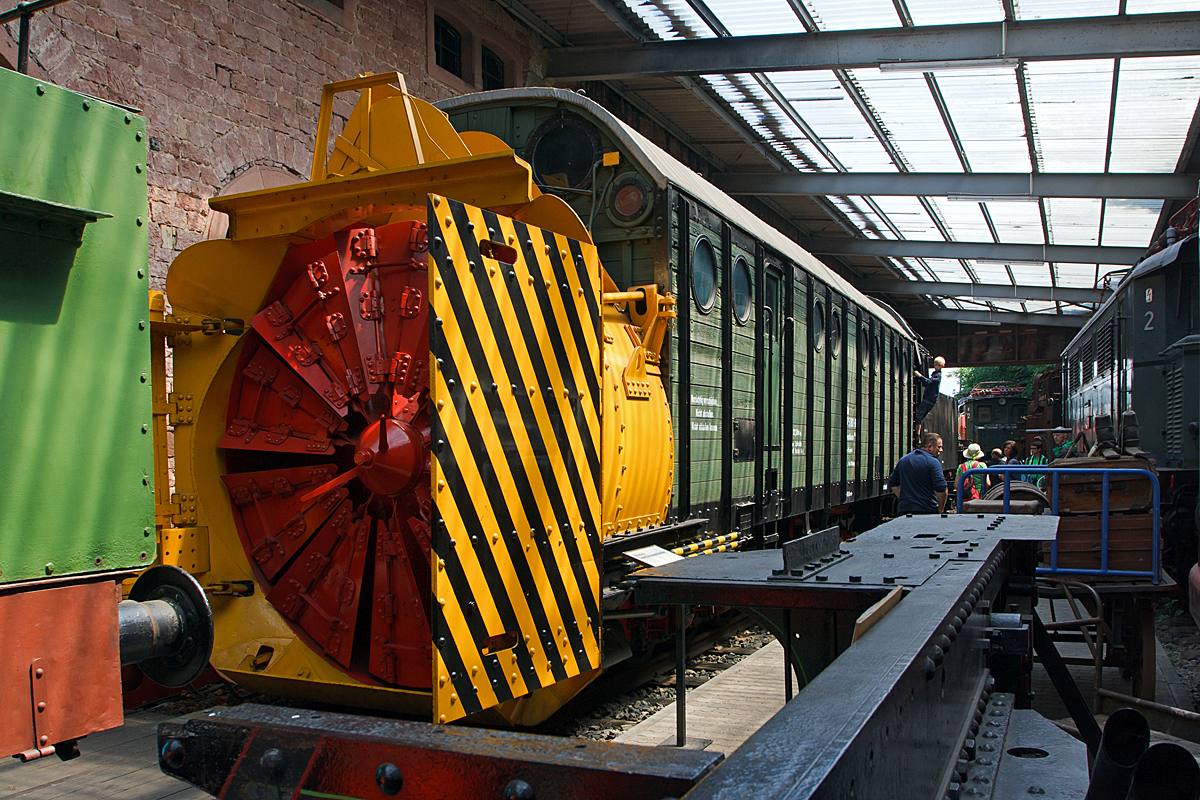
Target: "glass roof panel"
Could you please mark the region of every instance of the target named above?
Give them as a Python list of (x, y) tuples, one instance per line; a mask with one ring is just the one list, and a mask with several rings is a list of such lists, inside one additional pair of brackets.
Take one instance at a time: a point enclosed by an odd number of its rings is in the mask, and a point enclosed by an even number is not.
[(1128, 0), (1126, 7), (1126, 14), (1162, 13), (1200, 10), (1200, 3), (1195, 0)]
[(805, 0), (805, 4), (816, 21), (819, 29), (829, 31), (899, 27), (901, 23), (891, 0), (820, 0), (816, 2)]
[(769, 77), (795, 111), (823, 141), (825, 145), (846, 168), (861, 171), (894, 171), (895, 167), (861, 114), (833, 74), (827, 71), (804, 71), (800, 72), (772, 73)]
[(707, 0), (706, 4), (733, 36), (804, 32), (804, 26), (786, 0), (756, 0), (752, 3), (748, 3), (743, 0)]
[(1162, 207), (1162, 200), (1115, 200), (1111, 199), (1106, 201), (1106, 205), (1102, 244), (1112, 246), (1125, 246), (1148, 247)]
[(1013, 69), (991, 68), (983, 69), (934, 71), (935, 76), (963, 145), (973, 172), (1029, 172), (1030, 165), (1022, 111)]
[(947, 225), (956, 241), (975, 242), (991, 242), (992, 238), (978, 203), (966, 202), (948, 201), (943, 198), (928, 198), (931, 203)]
[(1046, 198), (1044, 202), (1049, 223), (1052, 243), (1072, 245), (1094, 245), (1098, 243), (1101, 200), (1090, 198)]
[(1096, 280), (1096, 266), (1092, 264), (1058, 263), (1055, 267), (1059, 286), (1079, 288), (1092, 288)]
[(1004, 243), (1031, 243), (1042, 244), (1044, 241), (1038, 204), (1034, 202), (987, 202), (986, 206), (996, 228), (1000, 241)]
[(971, 282), (969, 277), (958, 260), (950, 259), (923, 259), (940, 281), (956, 283), (964, 283)]
[(971, 23), (1001, 21), (1004, 17), (1003, 4), (989, 0), (959, 0), (950, 4), (942, 0), (909, 0), (906, 4), (914, 25), (966, 24)]
[(1021, 20), (1054, 19), (1087, 16), (1117, 15), (1119, 6), (1118, 0), (1021, 0), (1014, 4), (1017, 10), (1017, 17)]
[(930, 92), (921, 73), (885, 73), (875, 69), (853, 70), (859, 85), (912, 171), (957, 172), (963, 169)]
[(683, 38), (716, 38), (713, 33), (685, 0), (649, 0), (642, 2), (635, 0), (625, 0), (626, 5), (661, 39), (668, 40)]
[(943, 238), (916, 197), (879, 196), (873, 198), (876, 203), (903, 234), (904, 238), (918, 240), (939, 240)]
[(975, 272), (981, 283), (989, 284), (1008, 285), (1012, 284), (1007, 270), (1003, 264), (992, 262), (982, 262), (976, 260), (969, 262)]
[(1010, 266), (1017, 285), (1049, 286), (1050, 280), (1050, 271), (1048, 265), (1034, 262), (1013, 262)]
[(1029, 92), (1034, 117), (1037, 123), (1037, 139), (1042, 158), (1043, 172), (1104, 172), (1112, 78), (1113, 60), (1106, 60), (1033, 62), (1027, 64)]
[(1112, 172), (1173, 172), (1200, 96), (1200, 57), (1124, 59), (1121, 63), (1111, 167)]

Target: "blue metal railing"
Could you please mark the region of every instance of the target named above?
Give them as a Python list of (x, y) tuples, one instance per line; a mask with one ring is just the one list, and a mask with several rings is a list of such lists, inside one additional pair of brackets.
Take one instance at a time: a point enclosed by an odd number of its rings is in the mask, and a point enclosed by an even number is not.
[[(1065, 474), (1100, 475), (1102, 485), (1101, 494), (1101, 569), (1059, 568), (1058, 563), (1058, 541), (1052, 542), (1050, 566), (1036, 568), (1039, 575), (1061, 575), (1148, 578), (1155, 584), (1160, 583), (1160, 485), (1156, 476), (1148, 470), (1128, 468), (1099, 469), (1058, 467), (1039, 465), (1006, 465), (968, 470), (956, 479), (957, 513), (963, 513), (963, 479), (989, 474), (1002, 474), (1004, 478), (1003, 513), (1009, 513), (1012, 475), (1045, 474), (1051, 475), (1050, 510), (1052, 515), (1058, 515), (1059, 492), (1059, 477)], [(1151, 482), (1153, 499), (1152, 570), (1109, 570), (1109, 504), (1110, 478), (1114, 476), (1144, 476)]]

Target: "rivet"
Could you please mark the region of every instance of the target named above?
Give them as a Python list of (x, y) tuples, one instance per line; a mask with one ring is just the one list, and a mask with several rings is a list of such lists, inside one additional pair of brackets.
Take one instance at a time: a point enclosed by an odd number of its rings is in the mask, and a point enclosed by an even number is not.
[(143, 168), (141, 164), (135, 164), (135, 172), (139, 174), (141, 174), (143, 170)]
[(45, 93), (45, 87), (39, 84), (36, 88), (36, 92), (39, 96), (43, 96)]
[(82, 103), (82, 107), (84, 111), (89, 111), (91, 106), (90, 101), (84, 100)]
[(45, 574), (49, 575), (53, 574), (55, 568), (53, 562), (48, 562), (45, 566)]
[(141, 217), (137, 217), (136, 220), (136, 225), (140, 227), (144, 225), (143, 220)]

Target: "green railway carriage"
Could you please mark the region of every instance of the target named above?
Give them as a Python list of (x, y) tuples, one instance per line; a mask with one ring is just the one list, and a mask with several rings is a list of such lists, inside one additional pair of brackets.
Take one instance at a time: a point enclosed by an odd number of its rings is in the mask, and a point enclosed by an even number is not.
[(680, 531), (730, 533), (768, 545), (810, 524), (805, 512), (853, 512), (860, 527), (879, 515), (887, 474), (911, 441), (912, 373), (921, 355), (913, 332), (889, 307), (864, 295), (810, 254), (585, 96), (559, 89), (529, 88), (482, 93), (440, 102), (457, 129), (495, 134), (531, 164), (540, 189), (563, 197), (588, 224), (604, 265), (620, 288), (655, 282), (676, 297), (676, 322), (665, 351), (664, 375), (673, 412), (676, 466), (667, 539), (653, 531), (629, 536), (630, 542), (665, 541)]

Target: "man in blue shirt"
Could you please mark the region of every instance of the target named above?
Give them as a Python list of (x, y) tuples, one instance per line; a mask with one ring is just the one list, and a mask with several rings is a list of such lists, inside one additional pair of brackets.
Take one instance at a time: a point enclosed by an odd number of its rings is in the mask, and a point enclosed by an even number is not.
[(940, 513), (945, 504), (947, 496), (947, 484), (938, 455), (942, 450), (942, 438), (938, 434), (930, 432), (922, 435), (921, 446), (900, 459), (888, 480), (891, 490), (899, 499), (897, 510), (899, 514), (933, 514)]

